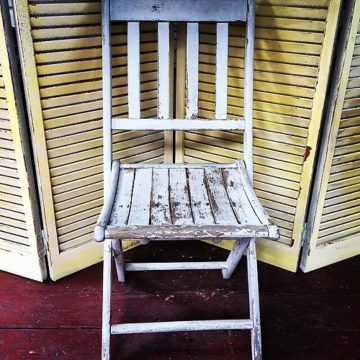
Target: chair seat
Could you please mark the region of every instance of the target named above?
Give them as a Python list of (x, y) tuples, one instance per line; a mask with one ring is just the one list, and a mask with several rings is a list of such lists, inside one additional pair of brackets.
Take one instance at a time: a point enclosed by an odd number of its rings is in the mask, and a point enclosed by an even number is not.
[(212, 239), (254, 237), (264, 237), (279, 238), (278, 227), (273, 224), (259, 202), (248, 179), (245, 165), (241, 160), (233, 164), (174, 164), (150, 165), (146, 164), (126, 165), (121, 165), (112, 201), (112, 209), (104, 231), (105, 238), (118, 239), (169, 240)]

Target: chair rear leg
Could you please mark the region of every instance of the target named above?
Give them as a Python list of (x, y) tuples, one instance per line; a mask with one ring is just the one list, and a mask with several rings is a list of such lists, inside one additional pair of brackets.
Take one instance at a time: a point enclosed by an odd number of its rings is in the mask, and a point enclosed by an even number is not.
[(257, 262), (256, 255), (256, 238), (251, 238), (248, 248), (247, 260), (248, 282), (249, 298), (250, 318), (253, 323), (253, 327), (251, 331), (251, 337), (252, 359), (255, 360), (261, 360), (262, 358), (261, 332), (260, 321), (259, 293), (258, 282)]
[(104, 245), (103, 273), (103, 296), (102, 319), (102, 360), (110, 360), (111, 353), (110, 352), (111, 323), (111, 290), (112, 286), (111, 282), (112, 274), (112, 240), (105, 240)]
[(125, 281), (125, 271), (124, 258), (122, 245), (122, 241), (120, 240), (112, 240), (112, 247), (114, 251), (114, 257), (116, 268), (117, 273), (118, 281), (124, 283)]
[(227, 267), (221, 271), (224, 279), (229, 279), (235, 270), (241, 258), (245, 251), (248, 246), (250, 240), (246, 238), (242, 239), (235, 240), (232, 250), (231, 250), (226, 262), (227, 262)]

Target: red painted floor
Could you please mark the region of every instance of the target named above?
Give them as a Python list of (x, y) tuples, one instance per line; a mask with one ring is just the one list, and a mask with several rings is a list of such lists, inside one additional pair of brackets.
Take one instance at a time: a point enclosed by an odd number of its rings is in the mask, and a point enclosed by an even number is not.
[[(261, 263), (259, 269), (264, 360), (360, 360), (360, 261), (357, 257), (308, 274), (299, 273), (295, 274)], [(0, 360), (41, 359), (100, 359), (102, 266), (99, 264), (54, 283), (50, 281), (42, 284), (5, 273), (0, 273)], [(113, 320), (121, 322), (181, 320), (194, 319), (215, 319), (247, 316), (246, 265), (244, 261), (230, 280), (222, 280), (220, 271), (206, 271), (129, 273), (126, 285), (114, 284)], [(209, 360), (250, 359), (249, 333), (240, 331), (220, 331), (117, 336), (113, 337), (113, 359), (130, 360), (176, 360), (205, 359)], [(125, 255), (129, 258), (138, 261), (183, 259), (188, 260), (222, 259), (226, 256), (226, 251), (205, 244), (190, 242), (185, 244), (167, 243), (155, 243), (135, 249)]]

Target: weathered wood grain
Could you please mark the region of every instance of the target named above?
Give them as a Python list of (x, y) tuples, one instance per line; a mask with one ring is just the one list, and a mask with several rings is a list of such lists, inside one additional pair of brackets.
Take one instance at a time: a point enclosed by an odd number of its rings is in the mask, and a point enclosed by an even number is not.
[[(120, 130), (243, 130), (245, 126), (244, 120), (240, 119), (222, 120), (221, 118), (217, 119), (192, 119), (190, 120), (178, 119), (160, 120), (157, 118), (142, 119), (112, 118), (112, 128)], [(192, 114), (197, 111), (193, 108), (192, 108)]]
[(188, 225), (193, 224), (193, 219), (190, 205), (189, 190), (187, 181), (186, 168), (179, 168), (177, 169), (169, 169), (169, 192), (171, 212), (172, 221), (174, 225)]
[(211, 207), (216, 223), (220, 225), (235, 224), (238, 222), (235, 216), (229, 200), (228, 195), (224, 187), (224, 185), (221, 170), (219, 169), (212, 169), (210, 166), (205, 169), (205, 181), (209, 197)]
[(167, 225), (171, 224), (171, 217), (169, 199), (169, 173), (168, 169), (164, 168), (158, 169), (153, 169), (151, 199), (151, 224), (156, 225)]
[(187, 26), (186, 56), (186, 89), (187, 93), (186, 100), (186, 119), (196, 119), (198, 116), (198, 88), (199, 46), (199, 23), (188, 23)]
[(111, 3), (111, 21), (184, 21), (188, 22), (199, 21), (245, 21), (246, 17), (247, 2), (243, 0), (212, 0), (211, 5), (205, 0), (167, 0), (166, 2), (155, 0), (143, 0), (140, 2), (129, 2), (125, 0), (113, 0)]
[(187, 169), (188, 175), (189, 187), (191, 202), (192, 213), (194, 218), (194, 222), (198, 225), (209, 224), (213, 224), (215, 223), (206, 186), (205, 181), (205, 176), (204, 169), (195, 168), (191, 169)]
[(128, 223), (130, 225), (150, 225), (150, 211), (151, 199), (152, 177), (152, 168), (147, 169), (137, 169), (135, 172), (135, 176), (129, 216)]

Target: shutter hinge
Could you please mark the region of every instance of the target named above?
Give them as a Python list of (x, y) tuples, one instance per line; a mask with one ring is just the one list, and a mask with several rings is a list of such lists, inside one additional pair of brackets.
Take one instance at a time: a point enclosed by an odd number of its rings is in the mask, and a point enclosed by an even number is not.
[(39, 256), (41, 257), (45, 257), (47, 254), (49, 246), (48, 242), (48, 238), (43, 228), (41, 231), (41, 236), (42, 242), (41, 240), (42, 246), (39, 252)]
[(303, 247), (305, 242), (307, 242), (308, 228), (308, 223), (306, 222), (305, 221), (304, 228), (301, 239), (301, 247)]

